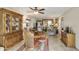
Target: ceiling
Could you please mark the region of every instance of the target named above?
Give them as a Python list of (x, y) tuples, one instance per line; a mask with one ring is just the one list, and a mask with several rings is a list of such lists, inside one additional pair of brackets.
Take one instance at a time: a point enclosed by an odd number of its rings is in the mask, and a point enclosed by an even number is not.
[(44, 12), (46, 13), (44, 14), (40, 14), (34, 15), (32, 10), (31, 10), (27, 7), (7, 7), (7, 9), (10, 9), (20, 13), (26, 16), (28, 16), (32, 18), (32, 17), (37, 18), (47, 18), (58, 17), (62, 15), (64, 13), (70, 9), (70, 7), (39, 7), (41, 8), (45, 8)]

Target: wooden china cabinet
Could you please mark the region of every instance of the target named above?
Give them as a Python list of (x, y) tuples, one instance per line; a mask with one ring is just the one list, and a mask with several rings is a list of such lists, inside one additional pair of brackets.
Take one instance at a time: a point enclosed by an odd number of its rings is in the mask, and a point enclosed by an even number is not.
[(2, 46), (6, 49), (11, 47), (14, 46), (14, 45), (22, 40), (23, 40), (22, 32), (23, 34), (22, 29), (22, 15), (12, 11), (2, 8), (0, 8), (0, 46)]

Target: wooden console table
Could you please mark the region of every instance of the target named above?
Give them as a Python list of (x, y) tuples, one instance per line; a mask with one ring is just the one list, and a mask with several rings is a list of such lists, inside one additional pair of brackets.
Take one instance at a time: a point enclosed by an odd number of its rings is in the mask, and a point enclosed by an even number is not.
[(74, 48), (75, 46), (75, 34), (73, 33), (68, 33), (62, 32), (61, 35), (61, 41), (68, 47)]

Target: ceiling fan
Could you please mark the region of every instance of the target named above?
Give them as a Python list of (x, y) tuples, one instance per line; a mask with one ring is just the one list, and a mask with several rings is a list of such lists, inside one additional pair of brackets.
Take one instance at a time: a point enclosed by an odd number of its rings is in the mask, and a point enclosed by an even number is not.
[(41, 13), (39, 14), (44, 14), (44, 12), (42, 12), (46, 9), (43, 8), (41, 9), (37, 7), (32, 7), (34, 8), (30, 7), (29, 8), (34, 11), (35, 14)]

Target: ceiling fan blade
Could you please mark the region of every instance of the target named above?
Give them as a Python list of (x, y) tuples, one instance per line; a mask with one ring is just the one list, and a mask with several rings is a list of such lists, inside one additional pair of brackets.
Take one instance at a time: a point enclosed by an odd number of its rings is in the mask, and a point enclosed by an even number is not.
[(35, 10), (33, 8), (29, 7), (31, 10)]
[(40, 12), (38, 13), (44, 14), (44, 12)]
[(46, 9), (41, 9), (38, 11), (42, 11)]

